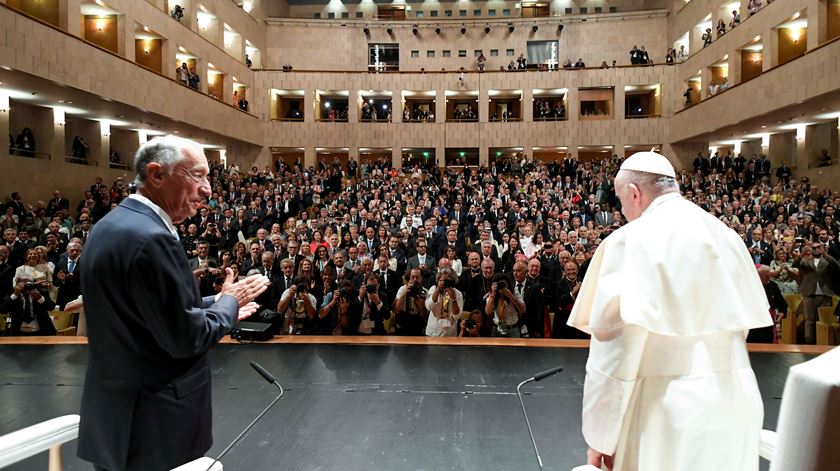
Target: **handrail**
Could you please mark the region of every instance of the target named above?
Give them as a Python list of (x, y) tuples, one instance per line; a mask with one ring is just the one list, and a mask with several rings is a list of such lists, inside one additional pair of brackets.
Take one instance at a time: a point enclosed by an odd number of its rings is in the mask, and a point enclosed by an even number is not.
[(304, 122), (304, 118), (302, 117), (300, 118), (271, 118), (271, 121), (288, 122)]
[[(28, 158), (32, 158), (46, 160), (51, 160), (51, 154), (44, 152), (35, 152), (24, 150), (17, 148), (9, 148), (10, 155), (18, 157)], [(14, 154), (11, 153), (14, 152)]]
[(568, 116), (564, 116), (560, 117), (550, 117), (552, 118), (544, 117), (535, 117), (531, 120), (534, 122), (550, 122), (563, 121), (567, 121), (569, 120)]
[(471, 119), (463, 118), (458, 119), (447, 117), (445, 121), (445, 122), (450, 123), (475, 123), (480, 122), (478, 118)]
[(120, 162), (109, 162), (109, 168), (114, 169), (129, 170), (129, 165), (128, 163)]
[(625, 119), (636, 119), (657, 118), (662, 118), (661, 114), (657, 114), (637, 115), (631, 115), (625, 114)]
[(90, 159), (86, 157), (64, 156), (65, 162), (75, 164), (95, 166), (98, 166), (98, 161), (95, 159)]
[(61, 445), (78, 438), (80, 416), (74, 414), (51, 419), (2, 436), (0, 436), (0, 469), (48, 450), (50, 454), (50, 470), (60, 470), (61, 454), (60, 449)]
[[(138, 67), (165, 79), (183, 85), (182, 83), (175, 79), (140, 64), (100, 46), (83, 38), (74, 35), (58, 27), (5, 3), (0, 3), (0, 7), (5, 8), (62, 34), (94, 48), (111, 56)], [(257, 120), (258, 117), (233, 105), (220, 100), (215, 100), (231, 108), (235, 109)], [(187, 86), (184, 87), (205, 97), (212, 98), (207, 94)]]
[(830, 166), (835, 165), (838, 161), (838, 159), (829, 159), (831, 160), (812, 162), (808, 164), (808, 169), (815, 168), (821, 168)]
[[(639, 64), (631, 64), (611, 66), (606, 69), (601, 67), (565, 68), (560, 68), (547, 71), (541, 71), (536, 69), (488, 70), (481, 71), (477, 70), (442, 70), (438, 71), (420, 70), (373, 71), (363, 70), (337, 70), (315, 69), (294, 69), (290, 71), (285, 71), (281, 69), (269, 68), (262, 68), (257, 70), (261, 72), (307, 73), (344, 74), (369, 74), (373, 73), (396, 74), (489, 74), (527, 73), (530, 72), (536, 73), (569, 72), (575, 72), (587, 70), (603, 70), (633, 68), (649, 68), (660, 66), (670, 67), (674, 64), (663, 63)], [(540, 95), (547, 97), (551, 97), (551, 95)]]

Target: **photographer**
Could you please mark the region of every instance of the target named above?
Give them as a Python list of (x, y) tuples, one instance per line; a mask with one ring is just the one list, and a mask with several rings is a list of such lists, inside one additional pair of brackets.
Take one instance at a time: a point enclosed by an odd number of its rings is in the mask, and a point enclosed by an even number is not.
[(326, 335), (335, 335), (350, 334), (349, 325), (357, 325), (361, 316), (361, 304), (358, 300), (358, 294), (352, 283), (348, 279), (339, 282), (336, 290), (325, 294), (318, 313), (315, 334)]
[(481, 310), (475, 310), (470, 313), (469, 318), (461, 321), (461, 327), (459, 337), (484, 337), (484, 315)]
[[(492, 334), (495, 337), (506, 337), (517, 338), (521, 337), (521, 333), (519, 321), (526, 308), (522, 298), (509, 289), (508, 277), (503, 274), (497, 274), (494, 278), (485, 306), (485, 313), (488, 317), (492, 317), (494, 326)], [(524, 273), (525, 267), (523, 262), (515, 262), (514, 271), (520, 270)]]
[[(390, 318), (391, 314), (384, 301), (385, 297), (380, 288), (380, 275), (376, 273), (371, 273), (366, 278), (366, 282), (359, 288), (358, 302), (362, 305), (361, 314), (358, 319), (358, 323), (348, 322), (347, 329), (352, 332), (362, 335), (385, 335), (384, 321)], [(342, 328), (346, 327), (342, 324)]]
[(439, 268), (437, 284), (428, 291), (425, 304), (426, 308), (431, 314), (428, 318), (426, 329), (426, 336), (456, 336), (457, 321), (461, 316), (464, 303), (462, 293), (455, 288), (458, 278), (454, 270), (448, 267)]
[(309, 291), (310, 282), (308, 278), (302, 277), (296, 277), (293, 281), (292, 286), (283, 293), (277, 306), (277, 312), (284, 316), (284, 331), (293, 334), (303, 334), (310, 333), (314, 328), (316, 299)]
[(11, 314), (11, 323), (10, 334), (14, 336), (48, 336), (57, 335), (49, 312), (55, 309), (55, 303), (50, 299), (47, 287), (43, 283), (34, 283), (32, 278), (19, 276), (16, 280), (13, 293), (7, 297), (0, 306), (0, 312)]
[(392, 309), (394, 313), (396, 322), (395, 333), (399, 335), (422, 336), (425, 328), (428, 314), (425, 304), (425, 300), (427, 295), (427, 291), (422, 285), (422, 273), (421, 269), (416, 267), (410, 270), (407, 284), (399, 288)]

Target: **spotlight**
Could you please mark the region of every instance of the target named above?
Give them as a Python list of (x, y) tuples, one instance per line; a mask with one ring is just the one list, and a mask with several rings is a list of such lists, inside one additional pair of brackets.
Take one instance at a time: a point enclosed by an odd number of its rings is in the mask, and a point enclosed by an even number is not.
[(370, 34), (370, 29), (367, 27), (366, 26), (363, 30), (364, 34), (367, 36), (371, 35)]
[(557, 32), (561, 34), (564, 28), (564, 25), (561, 23), (562, 24), (558, 24), (557, 28)]
[(465, 26), (463, 24), (461, 28), (460, 27), (460, 32), (462, 35), (466, 33), (467, 30)]
[(489, 34), (491, 30), (491, 29), (488, 24), (484, 29), (485, 34)]
[(532, 27), (532, 32), (535, 33), (538, 31), (539, 27), (537, 24), (534, 24)]
[(388, 35), (392, 35), (393, 33), (393, 29), (389, 26), (386, 30), (386, 31)]
[(438, 35), (442, 34), (441, 33), (441, 29), (440, 27), (436, 27), (435, 29), (435, 33)]
[(509, 33), (513, 33), (515, 30), (515, 28), (512, 22), (510, 23), (508, 23), (508, 29)]
[(418, 35), (419, 31), (418, 27), (415, 23), (412, 28), (412, 31), (414, 35)]

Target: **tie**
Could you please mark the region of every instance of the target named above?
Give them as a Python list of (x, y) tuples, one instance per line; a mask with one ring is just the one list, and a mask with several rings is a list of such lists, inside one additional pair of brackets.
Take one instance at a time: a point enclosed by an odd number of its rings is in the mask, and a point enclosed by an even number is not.
[(521, 295), (524, 287), (522, 283), (517, 283), (517, 288), (516, 286), (517, 292), (517, 293)]
[(387, 288), (387, 271), (382, 271), (381, 274), (383, 281), (384, 284)]
[(24, 297), (24, 309), (22, 318), (23, 322), (28, 323), (32, 322), (34, 318), (30, 296), (26, 295)]
[(69, 273), (73, 273), (75, 268), (76, 262), (72, 260), (68, 260), (68, 271)]
[(291, 281), (289, 277), (285, 277), (285, 289), (289, 289), (291, 284)]

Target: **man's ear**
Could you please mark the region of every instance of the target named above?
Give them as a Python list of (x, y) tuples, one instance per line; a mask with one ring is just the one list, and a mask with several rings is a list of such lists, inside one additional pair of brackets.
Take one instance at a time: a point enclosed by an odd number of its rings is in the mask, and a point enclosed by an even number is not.
[(147, 171), (147, 177), (146, 184), (156, 188), (161, 186), (163, 179), (166, 175), (166, 171), (160, 163), (156, 162), (151, 162), (147, 164), (146, 173)]

